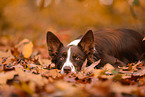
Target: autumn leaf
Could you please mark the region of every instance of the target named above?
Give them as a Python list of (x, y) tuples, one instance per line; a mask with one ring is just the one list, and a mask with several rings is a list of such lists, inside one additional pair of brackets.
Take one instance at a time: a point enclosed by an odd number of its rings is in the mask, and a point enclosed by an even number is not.
[(138, 90), (137, 86), (133, 85), (135, 86), (131, 85), (133, 86), (124, 86), (119, 83), (113, 83), (111, 86), (113, 91), (117, 93), (123, 93), (132, 94), (134, 92), (138, 91)]
[(31, 95), (34, 93), (26, 82), (21, 82), (21, 85), (16, 83), (13, 85), (17, 88), (20, 89), (25, 92)]
[(105, 64), (105, 66), (103, 67), (103, 71), (104, 70), (106, 74), (112, 74), (112, 72), (115, 68), (110, 64), (109, 63)]
[(111, 95), (111, 87), (110, 89), (111, 82), (109, 81), (101, 82), (103, 81), (95, 81), (90, 84), (87, 84), (85, 88), (87, 92), (88, 92), (92, 95), (96, 97), (107, 97)]
[[(100, 60), (91, 64), (91, 65), (87, 67), (87, 58), (85, 61), (82, 66), (82, 70), (77, 72), (76, 74), (72, 73), (66, 74), (60, 74), (60, 70), (52, 68), (56, 65), (51, 63), (51, 60), (44, 58), (43, 58), (41, 54), (32, 54), (33, 52), (33, 46), (32, 42), (26, 39), (24, 39), (15, 46), (15, 51), (14, 49), (10, 51), (6, 52), (1, 51), (0, 55), (3, 55), (3, 57), (0, 57), (0, 89), (1, 87), (0, 93), (3, 92), (4, 97), (9, 92), (8, 96), (11, 94), (30, 96), (48, 96), (48, 95), (53, 97), (56, 96), (68, 96), (66, 97), (75, 96), (81, 97), (96, 96), (112, 96), (112, 94), (117, 95), (115, 96), (130, 95), (145, 96), (144, 89), (145, 84), (144, 79), (144, 74), (145, 76), (144, 69), (145, 71), (144, 63), (142, 62), (128, 64), (128, 66), (120, 67), (118, 69), (114, 68), (110, 63), (105, 64), (103, 68), (98, 69), (94, 68), (100, 63)], [(25, 56), (23, 57), (19, 57), (21, 53)], [(10, 86), (14, 87), (11, 90), (10, 88)], [(10, 89), (10, 91), (6, 90)], [(14, 55), (15, 57), (12, 56)], [(33, 55), (32, 57), (30, 56)]]
[(139, 70), (133, 73), (134, 76), (141, 76), (145, 75), (145, 67), (142, 67), (141, 70)]
[(29, 81), (35, 82), (37, 85), (42, 86), (49, 81), (46, 80), (46, 78), (44, 78), (40, 75), (36, 75), (31, 73), (25, 72), (20, 68), (15, 68), (15, 69), (19, 76), (19, 80), (22, 82)]
[(0, 57), (6, 57), (9, 58), (7, 57), (13, 58), (14, 58), (14, 57), (9, 49), (7, 52), (0, 51)]
[(25, 44), (22, 52), (24, 57), (25, 58), (29, 58), (31, 56), (33, 48), (33, 44), (34, 43), (30, 42), (26, 44)]
[(7, 80), (13, 79), (14, 75), (18, 74), (17, 73), (16, 71), (9, 71), (7, 72), (1, 72), (0, 75), (0, 84), (6, 84)]
[(57, 69), (53, 69), (51, 70), (47, 70), (46, 72), (42, 73), (42, 76), (50, 77), (54, 78), (58, 78), (62, 76), (61, 75), (59, 72), (61, 71)]
[[(93, 63), (89, 66), (84, 68), (84, 70), (83, 70), (85, 73), (86, 74), (93, 71), (95, 66), (97, 66), (100, 62), (102, 60), (99, 60)], [(87, 61), (84, 62), (87, 63)]]
[(19, 43), (15, 45), (15, 48), (18, 48), (25, 44), (30, 42), (31, 41), (27, 39), (23, 39), (23, 40), (19, 42)]
[(58, 80), (55, 84), (55, 87), (59, 90), (63, 92), (63, 95), (59, 95), (62, 96), (68, 96), (66, 97), (70, 96), (74, 97), (75, 96), (79, 96), (77, 97), (81, 96), (79, 97), (85, 97), (86, 95), (86, 93), (82, 91), (81, 87), (77, 87), (79, 88), (73, 86), (73, 84), (71, 83), (65, 82), (61, 80), (59, 82)]
[(46, 7), (50, 5), (52, 1), (53, 0), (36, 0), (37, 7), (38, 5), (41, 9), (41, 7)]

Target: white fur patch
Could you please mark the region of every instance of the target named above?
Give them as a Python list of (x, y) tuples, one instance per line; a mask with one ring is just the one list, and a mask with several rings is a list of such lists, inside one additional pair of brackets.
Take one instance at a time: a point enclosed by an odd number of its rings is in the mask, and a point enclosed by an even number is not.
[(70, 66), (71, 70), (71, 72), (76, 73), (76, 72), (75, 68), (73, 64), (70, 60), (71, 56), (71, 48), (69, 48), (67, 52), (67, 56), (66, 61), (63, 66), (61, 70), (61, 74), (65, 73), (64, 72), (64, 67), (66, 66)]
[(77, 46), (81, 39), (76, 39), (78, 40), (75, 40), (68, 44), (67, 46), (73, 45)]

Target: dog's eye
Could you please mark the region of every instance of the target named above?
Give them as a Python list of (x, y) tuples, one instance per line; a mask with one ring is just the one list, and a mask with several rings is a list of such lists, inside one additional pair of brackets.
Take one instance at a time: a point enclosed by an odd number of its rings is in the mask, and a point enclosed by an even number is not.
[(64, 57), (60, 57), (60, 60), (64, 60)]
[(75, 61), (76, 59), (77, 61), (81, 59), (79, 57), (75, 57)]

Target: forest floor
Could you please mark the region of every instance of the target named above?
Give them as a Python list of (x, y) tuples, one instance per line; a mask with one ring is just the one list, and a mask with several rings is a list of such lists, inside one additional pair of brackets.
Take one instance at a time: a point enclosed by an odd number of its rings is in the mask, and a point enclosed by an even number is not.
[[(57, 96), (78, 97), (98, 96), (96, 97), (121, 97), (134, 96), (132, 97), (139, 96), (145, 96), (145, 65), (144, 63), (140, 61), (136, 63), (132, 63), (127, 65), (127, 66), (122, 67), (118, 67), (118, 69), (115, 69), (110, 63), (106, 64), (103, 68), (99, 69), (94, 69), (95, 66), (99, 64), (99, 61), (98, 61), (94, 63), (90, 66), (86, 68), (84, 63), (84, 69), (76, 74), (60, 74), (60, 70), (53, 68), (56, 66), (53, 64), (51, 64), (51, 62), (48, 58), (47, 48), (44, 46), (35, 46), (30, 40), (26, 39), (25, 39), (12, 46), (1, 45), (0, 48), (0, 96), (10, 97), (14, 96), (25, 97), (29, 97), (33, 96), (38, 97), (53, 97)], [(87, 62), (86, 60), (85, 63)]]

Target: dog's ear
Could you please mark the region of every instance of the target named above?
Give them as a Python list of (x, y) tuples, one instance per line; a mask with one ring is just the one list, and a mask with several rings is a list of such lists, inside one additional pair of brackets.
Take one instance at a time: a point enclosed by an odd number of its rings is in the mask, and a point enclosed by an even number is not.
[(89, 30), (82, 38), (80, 42), (78, 44), (79, 47), (83, 50), (86, 55), (93, 54), (94, 52), (94, 38), (92, 30)]
[(59, 48), (63, 47), (63, 45), (60, 41), (52, 32), (48, 31), (47, 33), (46, 40), (47, 38), (47, 43), (49, 55), (53, 58), (58, 52)]

